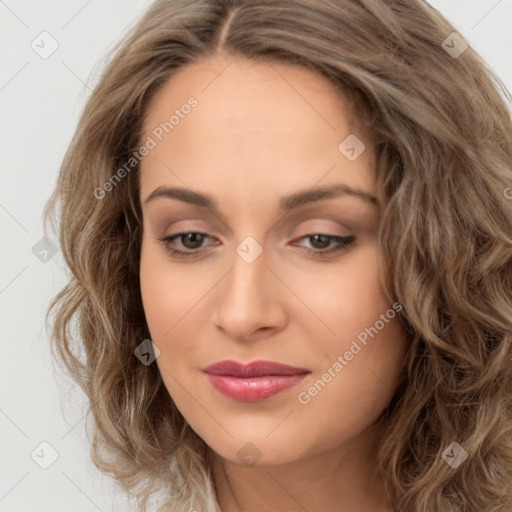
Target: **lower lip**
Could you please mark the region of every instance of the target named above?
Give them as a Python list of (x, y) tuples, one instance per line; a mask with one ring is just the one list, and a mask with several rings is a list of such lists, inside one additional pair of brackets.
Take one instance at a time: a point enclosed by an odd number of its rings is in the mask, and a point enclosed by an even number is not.
[(248, 378), (242, 378), (231, 376), (206, 374), (212, 386), (223, 395), (229, 398), (240, 401), (262, 401), (271, 398), (295, 385), (303, 379), (307, 374), (281, 375), (271, 375)]

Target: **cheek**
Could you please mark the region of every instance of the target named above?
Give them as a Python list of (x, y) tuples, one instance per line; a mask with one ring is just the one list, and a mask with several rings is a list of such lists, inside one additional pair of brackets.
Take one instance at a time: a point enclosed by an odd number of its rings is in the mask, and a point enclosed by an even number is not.
[[(314, 418), (319, 418), (316, 427), (320, 430), (324, 429), (326, 422), (334, 431), (353, 432), (371, 424), (388, 404), (397, 386), (403, 366), (406, 352), (406, 339), (398, 314), (399, 304), (391, 305), (384, 295), (379, 279), (376, 247), (370, 244), (358, 251), (357, 256), (345, 261), (345, 266), (330, 274), (322, 289), (315, 288), (315, 292), (308, 295), (312, 308), (319, 312), (324, 324), (331, 330), (330, 335), (326, 329), (315, 345), (318, 365), (316, 374), (301, 386), (299, 403), (304, 407), (304, 413), (315, 422)], [(324, 411), (343, 411), (344, 422), (340, 422), (336, 414), (329, 415)]]
[(313, 314), (296, 318), (305, 330), (316, 325), (322, 334), (324, 352), (331, 354), (341, 349), (367, 327), (372, 326), (381, 314), (385, 313), (391, 306), (385, 298), (380, 284), (376, 246), (372, 240), (341, 260), (339, 265), (327, 267), (316, 274), (301, 276), (296, 275), (294, 279), (296, 294), (302, 297)]
[(144, 310), (149, 329), (157, 345), (161, 342), (170, 337), (176, 325), (208, 289), (207, 283), (198, 283), (194, 280), (194, 276), (183, 266), (172, 264), (163, 249), (154, 245), (151, 241), (143, 241), (140, 262), (140, 284)]

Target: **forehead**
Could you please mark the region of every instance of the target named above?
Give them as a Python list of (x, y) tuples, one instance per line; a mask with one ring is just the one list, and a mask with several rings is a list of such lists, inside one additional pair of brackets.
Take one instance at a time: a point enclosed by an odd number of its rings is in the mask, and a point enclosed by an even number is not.
[[(157, 121), (156, 110), (170, 108), (169, 100), (174, 100), (177, 104), (192, 95), (205, 101), (212, 100), (207, 105), (210, 111), (222, 117), (229, 115), (234, 118), (233, 106), (240, 104), (247, 105), (247, 100), (252, 100), (259, 105), (274, 104), (276, 116), (284, 113), (289, 117), (295, 109), (300, 113), (305, 105), (331, 128), (340, 129), (339, 113), (345, 118), (350, 114), (354, 123), (356, 116), (346, 108), (344, 91), (318, 72), (296, 65), (244, 58), (222, 54), (208, 57), (186, 65), (166, 81), (155, 94), (149, 105), (145, 125), (146, 130), (152, 126), (151, 121)], [(260, 114), (251, 120), (256, 122), (268, 119), (269, 112), (264, 109), (259, 109)]]
[[(295, 65), (257, 61), (236, 57), (221, 55), (185, 66), (160, 88), (149, 103), (143, 125), (143, 141), (149, 136), (155, 139), (156, 145), (141, 162), (141, 195), (147, 194), (164, 180), (176, 183), (176, 176), (186, 177), (190, 185), (202, 183), (206, 186), (232, 186), (237, 182), (253, 183), (257, 180), (275, 189), (282, 183), (299, 182), (306, 185), (309, 179), (312, 185), (330, 169), (335, 168), (337, 176), (332, 176), (334, 181), (342, 175), (352, 181), (351, 185), (373, 192), (372, 157), (369, 135), (359, 124), (356, 113), (350, 108), (342, 91), (338, 89), (325, 77), (311, 70)], [(363, 141), (367, 148), (356, 161), (350, 162), (339, 148), (340, 143), (352, 133)], [(193, 108), (180, 108), (190, 102), (192, 97), (197, 103)], [(172, 126), (168, 120), (174, 114)], [(161, 141), (155, 134), (161, 133)], [(170, 167), (176, 175), (169, 172)]]

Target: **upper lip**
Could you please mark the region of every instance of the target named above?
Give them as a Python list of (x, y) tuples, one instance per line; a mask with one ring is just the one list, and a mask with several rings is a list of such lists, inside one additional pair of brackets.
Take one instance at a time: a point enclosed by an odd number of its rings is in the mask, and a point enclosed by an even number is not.
[(254, 361), (250, 363), (243, 363), (232, 360), (224, 360), (212, 364), (202, 369), (204, 372), (215, 375), (221, 375), (239, 377), (249, 377), (273, 375), (293, 375), (309, 373), (310, 370), (303, 368), (299, 368), (283, 364), (270, 361)]

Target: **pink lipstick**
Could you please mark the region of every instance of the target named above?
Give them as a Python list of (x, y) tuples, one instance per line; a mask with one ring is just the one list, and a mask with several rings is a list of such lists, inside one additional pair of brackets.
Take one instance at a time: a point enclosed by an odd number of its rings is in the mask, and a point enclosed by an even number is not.
[(229, 398), (240, 401), (260, 401), (268, 399), (297, 384), (308, 374), (310, 370), (268, 361), (256, 361), (246, 364), (231, 360), (225, 360), (210, 365), (203, 369), (214, 389)]

